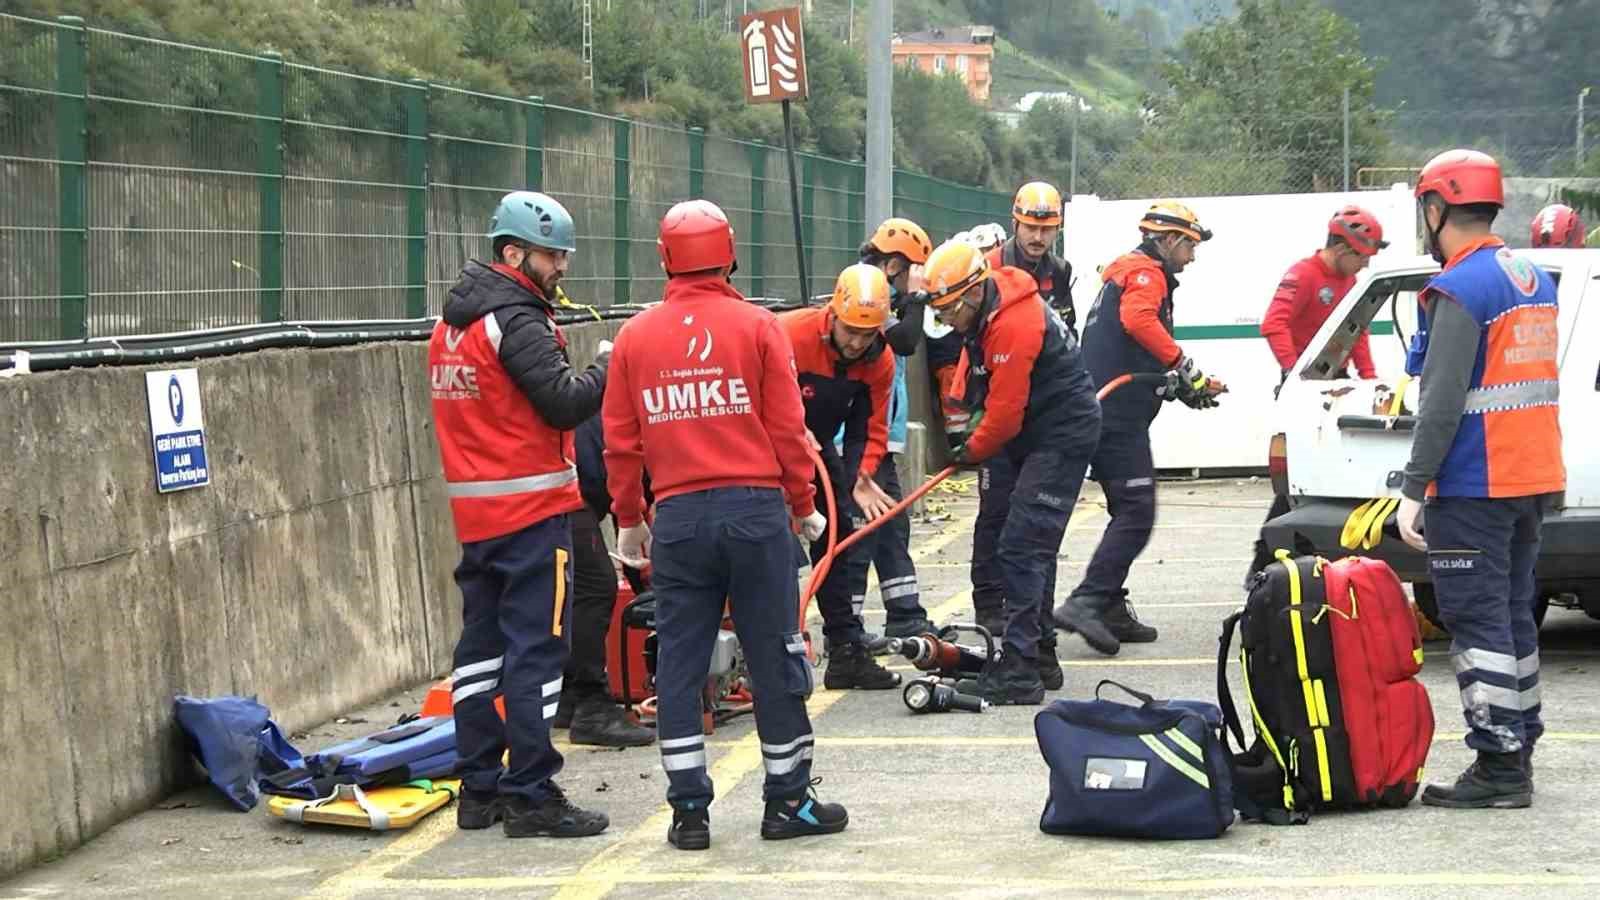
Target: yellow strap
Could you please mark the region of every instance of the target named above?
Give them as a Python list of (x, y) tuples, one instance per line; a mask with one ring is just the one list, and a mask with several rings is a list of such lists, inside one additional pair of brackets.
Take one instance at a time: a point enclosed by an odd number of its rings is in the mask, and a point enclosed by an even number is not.
[(1388, 411), (1388, 416), (1393, 417), (1398, 416), (1403, 406), (1403, 400), (1405, 392), (1411, 379), (1410, 374), (1405, 374), (1400, 378)]
[(1323, 728), (1315, 728), (1313, 732), (1316, 748), (1322, 797), (1325, 802), (1332, 802), (1333, 798), (1332, 794), (1331, 777), (1328, 754)]
[(1153, 735), (1139, 735), (1141, 741), (1147, 745), (1154, 753), (1170, 766), (1202, 787), (1209, 790), (1210, 784), (1208, 776), (1180, 757)]
[(1320, 725), (1327, 727), (1331, 726), (1331, 720), (1328, 709), (1324, 687), (1323, 679), (1315, 679), (1312, 683), (1315, 703)]
[(585, 309), (589, 311), (597, 322), (602, 320), (597, 308), (592, 305), (576, 303), (567, 296), (562, 288), (558, 286), (555, 291), (556, 297), (556, 305), (566, 308), (573, 309)]
[(1280, 563), (1285, 566), (1289, 574), (1290, 590), (1290, 621), (1296, 656), (1297, 674), (1302, 683), (1308, 722), (1313, 728), (1318, 760), (1318, 767), (1324, 799), (1331, 802), (1331, 781), (1325, 740), (1321, 728), (1317, 727), (1320, 721), (1316, 699), (1308, 669), (1303, 627), (1302, 594), (1298, 568), (1292, 560), (1284, 559)]
[(1340, 545), (1348, 550), (1373, 550), (1381, 543), (1383, 524), (1399, 505), (1399, 498), (1383, 497), (1367, 501), (1357, 506), (1348, 517), (1340, 536)]
[(566, 601), (567, 581), (566, 573), (569, 555), (566, 549), (557, 547), (555, 555), (556, 559), (552, 630), (554, 636), (561, 636), (563, 632), (562, 623), (563, 609)]
[(1340, 541), (1341, 547), (1348, 550), (1355, 550), (1360, 548), (1363, 531), (1363, 524), (1375, 500), (1369, 500), (1357, 506), (1348, 517), (1341, 532)]

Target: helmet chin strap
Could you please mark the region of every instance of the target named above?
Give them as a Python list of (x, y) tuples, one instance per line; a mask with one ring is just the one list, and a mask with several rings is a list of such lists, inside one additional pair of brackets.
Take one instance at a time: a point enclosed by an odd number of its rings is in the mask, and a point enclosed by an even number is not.
[(1439, 227), (1435, 229), (1429, 227), (1427, 218), (1428, 202), (1424, 199), (1419, 202), (1421, 207), (1420, 211), (1425, 233), (1425, 246), (1429, 254), (1434, 260), (1442, 265), (1447, 261), (1440, 242), (1440, 235), (1448, 217), (1450, 207), (1446, 204), (1441, 204), (1440, 209), (1441, 213)]

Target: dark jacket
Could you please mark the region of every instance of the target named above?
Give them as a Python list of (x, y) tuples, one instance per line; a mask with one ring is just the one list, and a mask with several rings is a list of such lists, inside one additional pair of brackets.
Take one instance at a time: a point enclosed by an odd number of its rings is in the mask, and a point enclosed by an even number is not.
[(528, 278), (506, 266), (492, 267), (470, 260), (449, 293), (443, 308), (443, 321), (452, 327), (463, 328), (492, 313), (493, 323), (499, 334), (499, 359), (512, 380), (551, 428), (572, 430), (600, 410), (609, 355), (605, 353), (580, 375), (572, 369), (566, 350), (566, 339), (553, 320), (554, 309)]
[[(608, 478), (604, 460), (604, 440), (603, 417), (596, 414), (579, 425), (575, 432), (576, 464), (580, 492), (586, 504), (599, 520), (604, 520), (610, 513), (612, 499), (608, 489)], [(654, 503), (647, 471), (642, 478), (646, 505)]]
[(1019, 251), (1014, 236), (998, 247), (990, 250), (988, 256), (992, 267), (1008, 266), (1021, 269), (1032, 275), (1037, 285), (1039, 294), (1061, 317), (1076, 340), (1079, 334), (1075, 309), (1071, 292), (1073, 279), (1071, 264), (1048, 250), (1034, 265), (1028, 264)]
[[(1087, 318), (1084, 333), (1084, 351), (1089, 372), (1098, 388), (1122, 374), (1165, 372), (1178, 364), (1183, 354), (1173, 339), (1173, 296), (1179, 282), (1146, 244), (1114, 261), (1102, 272), (1103, 286)], [(1162, 406), (1154, 387), (1131, 383), (1113, 392), (1102, 403), (1106, 432), (1147, 429)]]

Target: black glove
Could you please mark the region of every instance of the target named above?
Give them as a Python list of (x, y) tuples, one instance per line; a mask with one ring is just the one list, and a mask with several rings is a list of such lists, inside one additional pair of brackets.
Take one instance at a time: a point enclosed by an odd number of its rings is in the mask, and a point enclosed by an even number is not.
[(1176, 399), (1193, 409), (1206, 409), (1218, 406), (1215, 393), (1211, 388), (1210, 381), (1190, 356), (1183, 356), (1175, 368), (1167, 373), (1167, 383), (1157, 389), (1157, 395), (1168, 401)]

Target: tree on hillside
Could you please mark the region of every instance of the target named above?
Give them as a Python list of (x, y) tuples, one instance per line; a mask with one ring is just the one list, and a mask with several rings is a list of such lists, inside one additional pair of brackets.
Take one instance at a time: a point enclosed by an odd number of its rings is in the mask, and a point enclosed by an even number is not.
[(1327, 190), (1342, 184), (1342, 91), (1350, 89), (1353, 167), (1372, 157), (1386, 142), (1381, 115), (1373, 108), (1375, 65), (1362, 54), (1354, 25), (1309, 0), (1240, 0), (1237, 17), (1188, 32), (1182, 41), (1177, 59), (1163, 68), (1170, 89), (1152, 99), (1157, 121), (1147, 139), (1172, 150), (1203, 154), (1281, 160), (1286, 167), (1287, 187), (1299, 190)]

